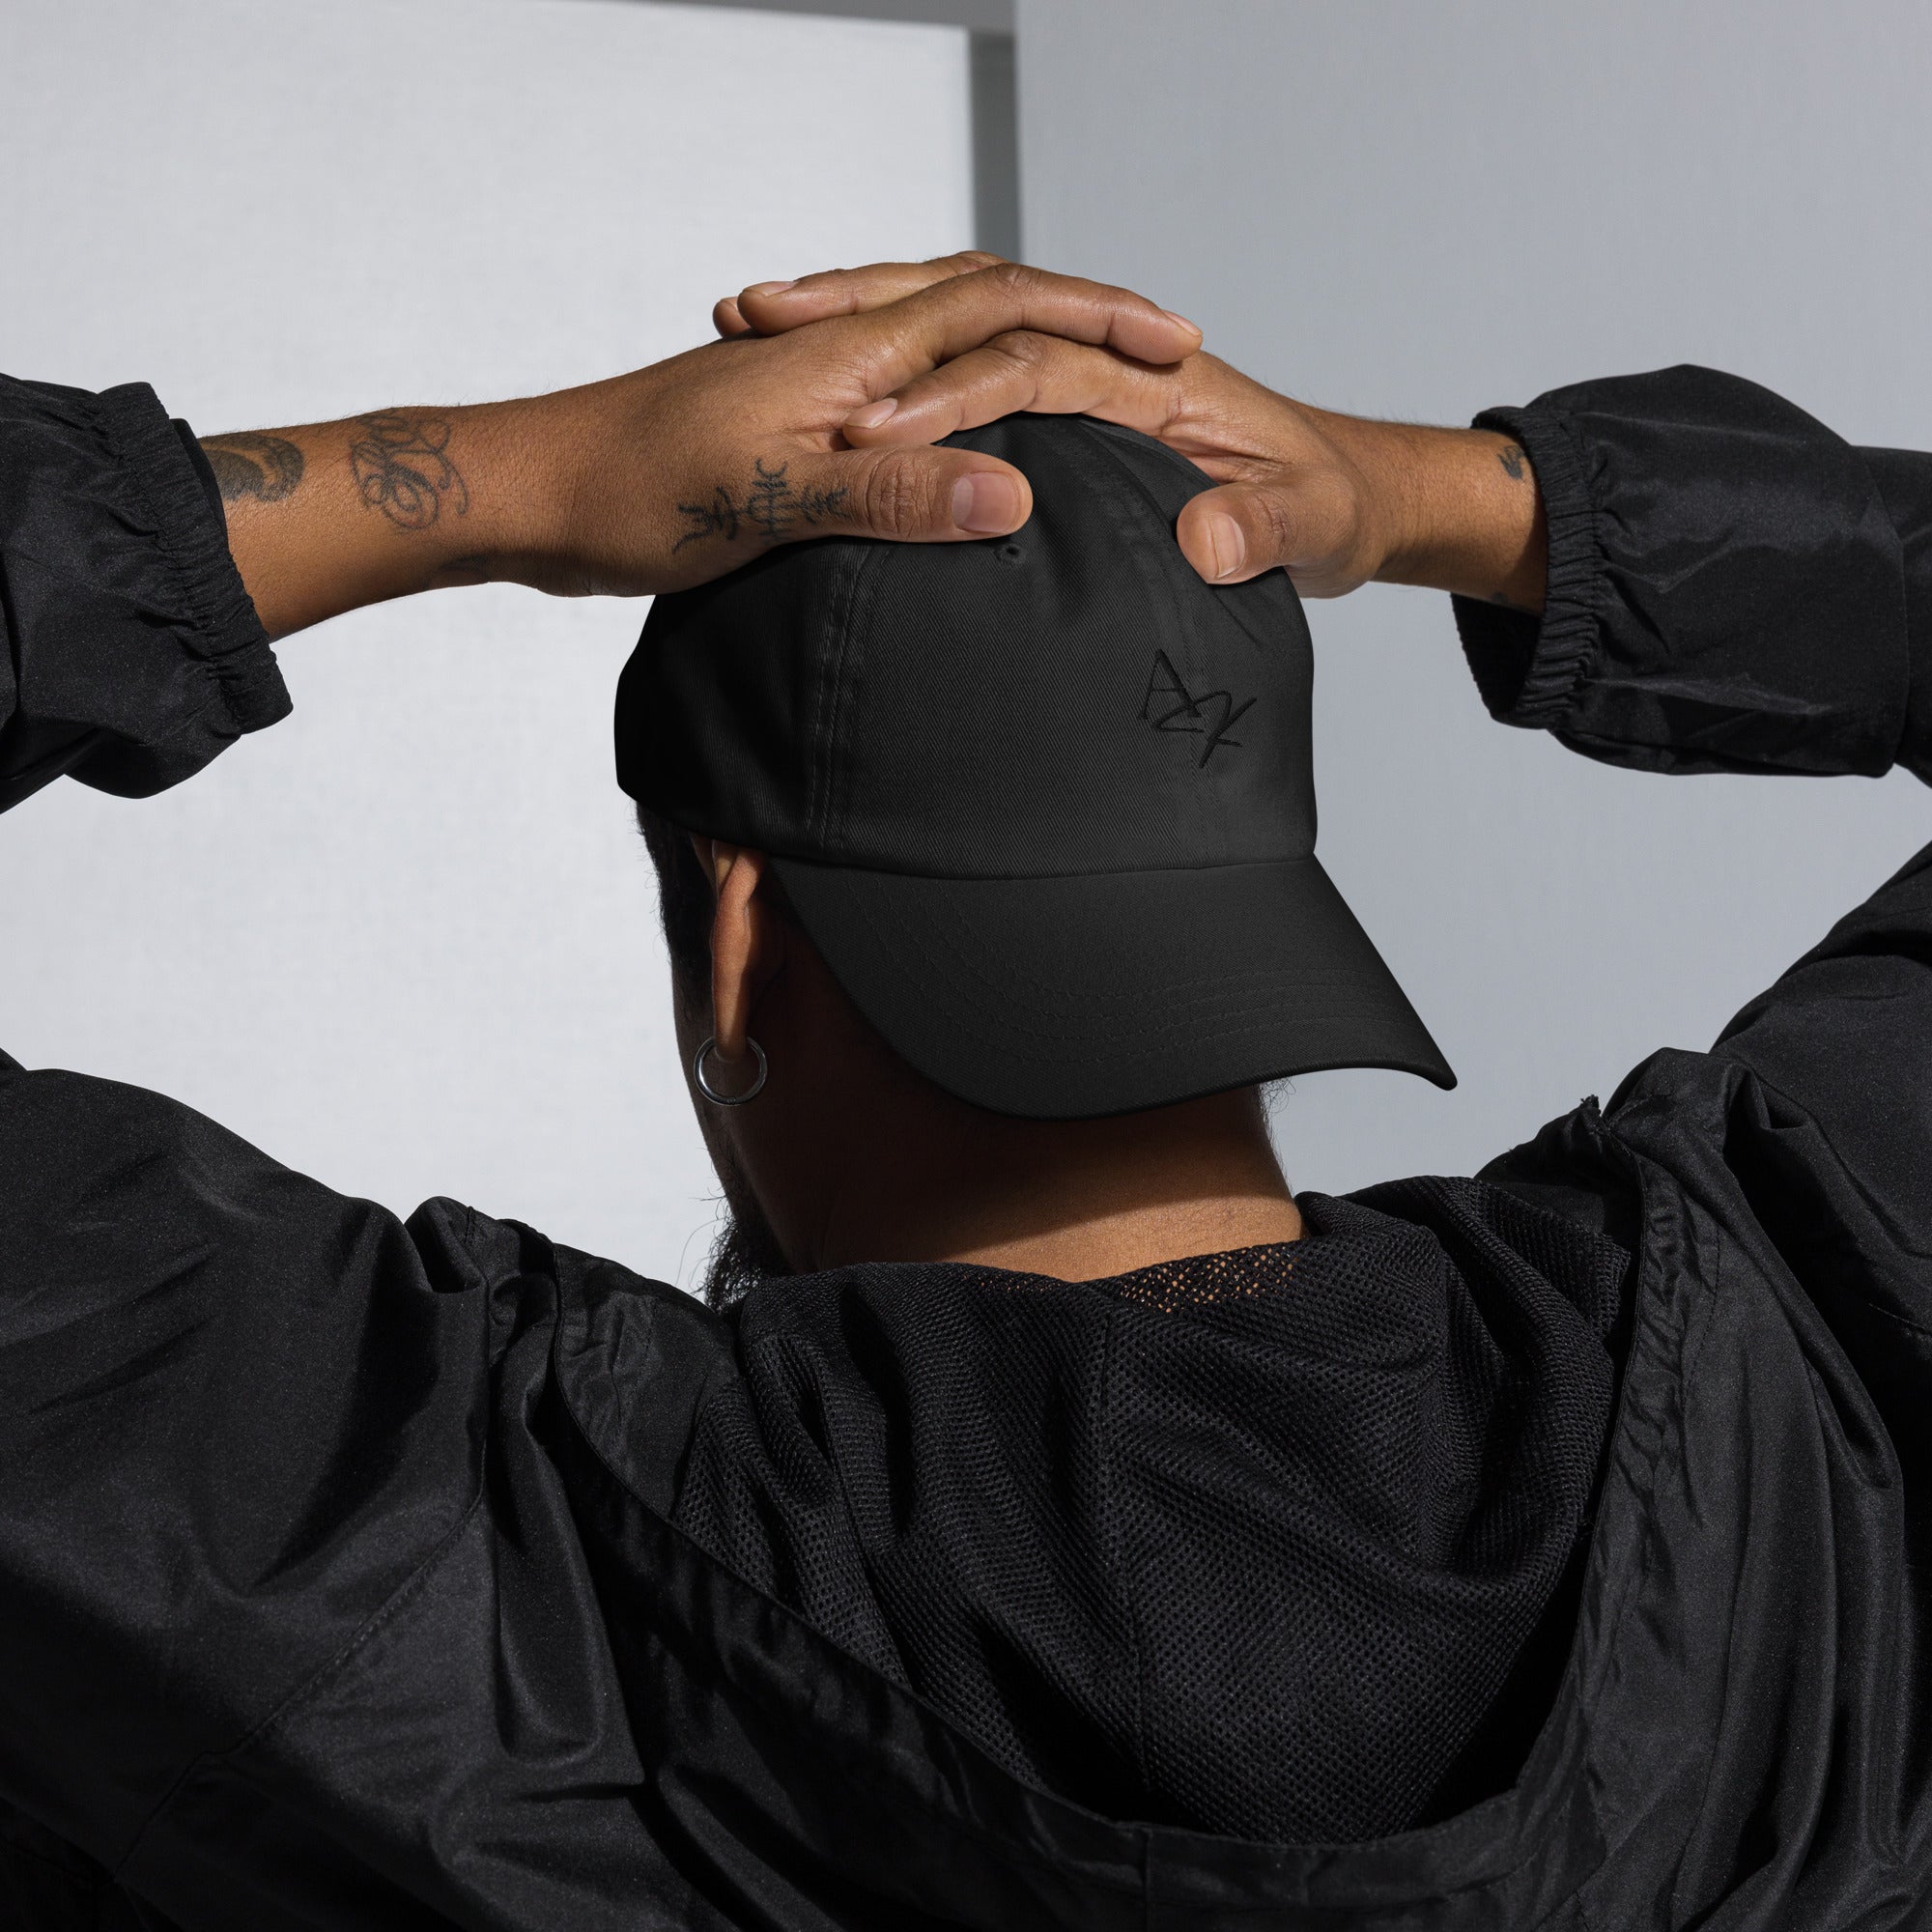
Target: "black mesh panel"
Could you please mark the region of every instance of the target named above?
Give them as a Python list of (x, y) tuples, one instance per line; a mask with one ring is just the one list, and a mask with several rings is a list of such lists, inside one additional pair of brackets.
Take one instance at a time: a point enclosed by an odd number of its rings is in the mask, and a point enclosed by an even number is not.
[[(678, 1506), (679, 1520), (722, 1560), (943, 1712), (1017, 1776), (1110, 1814), (1278, 1841), (1360, 1841), (1507, 1784), (1534, 1722), (1485, 1723), (1499, 1693), (1547, 1703), (1564, 1646), (1533, 1639), (1580, 1547), (1615, 1380), (1607, 1346), (1629, 1260), (1617, 1244), (1477, 1181), (1414, 1180), (1346, 1202), (1303, 1196), (1309, 1237), (1078, 1285), (964, 1265), (867, 1267), (771, 1285), (737, 1312), (743, 1373), (701, 1415)], [(1487, 1734), (1514, 1740), (1504, 1760), (1469, 1747)]]

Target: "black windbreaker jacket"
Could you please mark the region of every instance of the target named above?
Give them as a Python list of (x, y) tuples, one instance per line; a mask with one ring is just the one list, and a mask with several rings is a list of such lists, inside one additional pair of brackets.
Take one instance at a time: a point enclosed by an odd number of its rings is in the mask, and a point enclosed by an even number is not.
[[(860, 1268), (761, 1288), (730, 1314), (445, 1200), (408, 1220), (328, 1192), (156, 1094), (0, 1059), (0, 1926), (634, 1928), (1932, 1928), (1932, 847), (1737, 1016), (1709, 1054), (1667, 1051), (1470, 1180), (1397, 1182), (1342, 1203), (1307, 1198), (1308, 1241), (1109, 1284), (1057, 1285), (982, 1269)], [(1762, 388), (1680, 368), (1570, 388), (1488, 418), (1529, 449), (1548, 504), (1552, 562), (1544, 619), (1459, 605), (1465, 648), (1490, 710), (1600, 759), (1648, 770), (1880, 775), (1898, 763), (1932, 781), (1932, 457), (1855, 448)], [(131, 797), (179, 781), (288, 705), (190, 440), (138, 385), (99, 395), (0, 381), (0, 804), (67, 774)]]

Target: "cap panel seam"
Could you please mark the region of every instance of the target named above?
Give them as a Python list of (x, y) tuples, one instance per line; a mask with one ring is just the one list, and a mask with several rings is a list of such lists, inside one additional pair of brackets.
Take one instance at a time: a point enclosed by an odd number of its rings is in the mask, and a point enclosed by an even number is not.
[(805, 830), (808, 843), (822, 851), (828, 844), (838, 708), (848, 625), (848, 612), (862, 558), (856, 555), (841, 558), (827, 601), (825, 616), (814, 666), (817, 678), (810, 733), (811, 764)]
[(846, 722), (860, 706), (861, 688), (868, 670), (872, 610), (876, 599), (878, 575), (886, 566), (886, 546), (878, 545), (864, 550), (856, 560), (845, 620), (841, 633), (838, 673), (833, 696), (833, 713), (829, 736), (824, 843), (829, 850), (847, 838), (851, 823), (856, 760), (838, 755)]
[(1096, 451), (1102, 456), (1112, 476), (1124, 488), (1132, 507), (1113, 492), (1099, 493), (1109, 518), (1121, 534), (1151, 607), (1157, 606), (1166, 621), (1170, 646), (1184, 641), (1195, 642), (1191, 630), (1179, 616), (1178, 604), (1147, 552), (1147, 532), (1134, 514), (1135, 509), (1146, 514), (1153, 523), (1159, 535), (1173, 536), (1164, 510), (1120, 454), (1104, 442), (1095, 442)]
[(1144, 441), (1148, 446), (1143, 452), (1154, 461), (1164, 461), (1179, 481), (1184, 475), (1198, 484), (1201, 491), (1213, 487), (1213, 479), (1190, 459), (1169, 445), (1142, 433), (1098, 417), (1081, 418), (1081, 426), (1086, 433), (1105, 443), (1139, 448)]

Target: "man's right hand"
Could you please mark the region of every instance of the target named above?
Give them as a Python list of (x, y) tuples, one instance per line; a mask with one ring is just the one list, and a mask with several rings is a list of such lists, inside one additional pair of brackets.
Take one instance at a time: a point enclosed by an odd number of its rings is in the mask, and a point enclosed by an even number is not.
[[(1187, 456), (1219, 485), (1191, 500), (1178, 521), (1178, 541), (1205, 580), (1231, 584), (1279, 566), (1306, 596), (1337, 596), (1372, 580), (1425, 584), (1532, 611), (1541, 609), (1548, 553), (1539, 492), (1521, 448), (1500, 434), (1377, 422), (1321, 411), (1269, 390), (1208, 354), (1155, 367), (1122, 350), (1022, 328), (1009, 331), (910, 381), (846, 418), (842, 434), (859, 448), (924, 443), (1017, 411), (1087, 413), (1142, 430)], [(753, 286), (719, 304), (713, 319), (724, 336), (776, 335), (825, 318), (855, 315), (984, 268), (985, 257), (955, 257), (930, 263), (880, 265)]]

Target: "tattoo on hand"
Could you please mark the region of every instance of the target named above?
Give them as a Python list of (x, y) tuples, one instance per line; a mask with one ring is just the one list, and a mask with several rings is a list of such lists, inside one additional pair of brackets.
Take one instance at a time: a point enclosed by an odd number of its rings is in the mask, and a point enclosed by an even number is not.
[(251, 497), (266, 502), (279, 501), (292, 494), (302, 479), (305, 459), (298, 446), (284, 439), (258, 432), (228, 433), (201, 440), (225, 504)]
[(845, 485), (825, 489), (810, 485), (795, 488), (787, 478), (788, 463), (768, 467), (762, 459), (755, 459), (753, 482), (742, 501), (722, 484), (716, 486), (709, 500), (702, 503), (678, 502), (677, 508), (689, 526), (673, 546), (674, 552), (695, 541), (713, 536), (735, 542), (747, 526), (766, 543), (774, 542), (803, 524), (811, 528), (845, 512), (849, 492)]
[(444, 417), (425, 416), (412, 420), (397, 411), (384, 411), (359, 416), (355, 420), (365, 434), (350, 444), (349, 458), (363, 504), (378, 509), (399, 528), (418, 531), (437, 523), (446, 498), (458, 517), (467, 514), (470, 499), (464, 477), (445, 453), (452, 427)]
[(1504, 470), (1513, 480), (1520, 481), (1524, 479), (1526, 472), (1526, 459), (1524, 451), (1518, 444), (1510, 443), (1497, 452), (1499, 461)]

